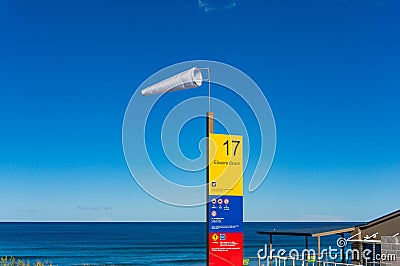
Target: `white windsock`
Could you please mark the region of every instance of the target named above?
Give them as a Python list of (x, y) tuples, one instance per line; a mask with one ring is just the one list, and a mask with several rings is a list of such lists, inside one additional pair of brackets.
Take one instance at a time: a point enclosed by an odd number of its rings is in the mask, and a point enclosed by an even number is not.
[(202, 85), (202, 76), (200, 68), (195, 67), (180, 73), (164, 80), (150, 86), (146, 88), (141, 91), (142, 95), (146, 96), (165, 93), (165, 92), (169, 92), (179, 90), (189, 89), (198, 87)]

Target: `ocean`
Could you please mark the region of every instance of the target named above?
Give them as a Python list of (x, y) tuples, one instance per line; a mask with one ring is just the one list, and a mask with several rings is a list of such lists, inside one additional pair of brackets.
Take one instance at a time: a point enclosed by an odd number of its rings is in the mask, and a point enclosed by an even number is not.
[[(55, 265), (189, 265), (205, 265), (206, 259), (206, 223), (187, 222), (125, 222), (121, 223), (113, 222), (50, 222), (46, 223), (22, 222), (13, 223), (3, 222), (0, 226), (0, 257), (12, 256), (23, 261), (33, 263), (39, 260), (45, 263)], [(258, 249), (263, 249), (265, 244), (270, 242), (266, 236), (255, 233), (261, 230), (271, 230), (322, 227), (334, 225), (352, 226), (356, 223), (342, 223), (270, 222), (264, 223), (254, 222), (245, 222), (244, 227), (244, 257), (256, 257)], [(305, 237), (274, 236), (273, 242), (275, 249), (283, 248), (288, 249), (294, 248), (303, 249), (305, 244)], [(338, 236), (321, 237), (323, 246), (335, 246)], [(309, 238), (309, 248), (316, 248), (316, 239)]]

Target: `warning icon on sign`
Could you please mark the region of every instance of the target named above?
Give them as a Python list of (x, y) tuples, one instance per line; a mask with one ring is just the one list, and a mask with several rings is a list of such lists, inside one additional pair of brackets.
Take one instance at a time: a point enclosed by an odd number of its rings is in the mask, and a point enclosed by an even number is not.
[(213, 240), (216, 241), (218, 240), (218, 235), (216, 234), (215, 233), (212, 237)]

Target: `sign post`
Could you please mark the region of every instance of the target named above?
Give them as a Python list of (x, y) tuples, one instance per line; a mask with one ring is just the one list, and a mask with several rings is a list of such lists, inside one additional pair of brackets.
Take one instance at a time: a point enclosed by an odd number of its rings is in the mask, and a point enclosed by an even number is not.
[[(214, 134), (214, 112), (207, 112), (206, 132), (207, 140), (207, 165), (206, 174), (207, 190), (206, 194), (207, 204), (206, 210), (207, 228), (207, 266), (222, 266), (226, 265), (243, 266), (243, 187), (242, 136), (238, 136), (222, 134)], [(203, 79), (202, 70), (207, 70), (208, 74), (208, 103), (209, 111), (211, 103), (210, 98), (211, 89), (210, 68), (202, 68), (194, 67), (161, 81), (146, 88), (141, 91), (142, 95), (146, 96), (165, 93), (173, 91), (189, 89), (198, 87), (202, 85)]]
[(207, 265), (212, 266), (224, 266), (226, 265), (243, 266), (243, 181), (242, 174), (243, 170), (242, 161), (242, 136), (238, 136), (213, 133), (213, 113), (208, 112), (207, 115), (207, 135), (208, 139), (207, 148), (208, 148), (207, 155), (208, 164), (207, 169), (207, 200), (208, 198), (206, 218), (207, 216)]
[(214, 113), (212, 112), (207, 112), (206, 115), (206, 134), (207, 140), (206, 144), (207, 148), (206, 161), (207, 159), (206, 166), (206, 203), (207, 201), (206, 208), (206, 238), (207, 262), (207, 266), (211, 265), (210, 264), (210, 256), (209, 252), (210, 248), (209, 237), (210, 237), (209, 226), (209, 218), (210, 220), (209, 213), (209, 202), (208, 204), (209, 196), (209, 183), (210, 169), (209, 165), (210, 159), (210, 152), (209, 148), (210, 144), (210, 135), (214, 133)]

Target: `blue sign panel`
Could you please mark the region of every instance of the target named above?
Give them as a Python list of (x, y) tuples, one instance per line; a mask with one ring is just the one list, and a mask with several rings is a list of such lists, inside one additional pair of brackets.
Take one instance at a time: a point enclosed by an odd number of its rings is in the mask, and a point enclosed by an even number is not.
[(243, 210), (243, 196), (210, 196), (209, 201), (209, 232), (242, 232)]

